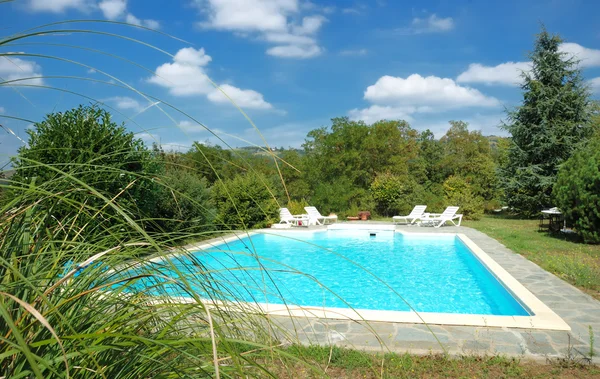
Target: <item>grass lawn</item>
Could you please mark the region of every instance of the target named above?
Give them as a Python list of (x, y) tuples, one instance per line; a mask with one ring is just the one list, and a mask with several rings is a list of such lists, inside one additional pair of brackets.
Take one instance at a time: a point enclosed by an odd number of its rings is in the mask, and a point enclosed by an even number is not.
[(497, 216), (487, 216), (478, 221), (465, 221), (463, 225), (476, 229), (501, 242), (508, 248), (537, 264), (544, 269), (551, 272), (596, 298), (600, 300), (600, 245), (589, 245), (570, 241), (560, 236), (552, 236), (545, 232), (538, 232), (538, 220), (525, 220), (513, 219)]
[[(295, 357), (302, 359), (307, 365), (289, 360), (286, 365), (273, 362), (264, 362), (278, 378), (316, 378), (325, 376), (335, 378), (436, 378), (440, 377), (485, 378), (525, 377), (530, 378), (600, 378), (600, 367), (572, 360), (555, 360), (544, 364), (525, 362), (515, 359), (497, 356), (489, 357), (463, 357), (451, 359), (441, 355), (415, 356), (407, 354), (371, 354), (359, 351), (335, 347), (331, 348), (316, 346), (290, 346), (286, 352)], [(321, 373), (315, 372), (314, 367), (318, 368)]]

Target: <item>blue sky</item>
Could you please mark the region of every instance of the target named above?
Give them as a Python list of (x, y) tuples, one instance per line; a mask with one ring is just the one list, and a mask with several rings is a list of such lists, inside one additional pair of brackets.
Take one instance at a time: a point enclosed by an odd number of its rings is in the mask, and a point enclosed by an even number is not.
[[(262, 141), (250, 123), (214, 85), (218, 85), (247, 113), (271, 146), (300, 147), (308, 131), (328, 124), (331, 117), (346, 116), (371, 123), (380, 119), (406, 119), (416, 130), (430, 129), (439, 137), (447, 130), (449, 120), (463, 120), (486, 135), (503, 133), (498, 127), (506, 109), (518, 105), (521, 97), (518, 72), (528, 69), (527, 55), (542, 22), (550, 32), (558, 33), (566, 40), (561, 49), (580, 58), (584, 76), (597, 98), (600, 91), (600, 28), (597, 22), (600, 2), (579, 0), (527, 1), (389, 1), (213, 0), (155, 1), (129, 0), (21, 0), (0, 5), (0, 31), (5, 36), (48, 23), (67, 20), (106, 20), (131, 23), (156, 29), (162, 33), (107, 23), (72, 23), (50, 26), (40, 30), (63, 31), (13, 42), (0, 50), (11, 55), (0, 58), (0, 81), (29, 78), (15, 86), (0, 85), (0, 114), (39, 122), (47, 112), (66, 110), (81, 103), (101, 102), (111, 109), (117, 122), (123, 122), (147, 142), (159, 141), (168, 149), (186, 150), (193, 141), (218, 141), (195, 121), (205, 124), (234, 147)], [(17, 136), (0, 129), (0, 160), (6, 160), (26, 139), (25, 131), (32, 123), (0, 117), (0, 122)], [(75, 32), (82, 29), (118, 34), (145, 42), (153, 47), (106, 35)], [(138, 65), (106, 55), (100, 51), (122, 57)], [(51, 78), (60, 75), (80, 78)]]

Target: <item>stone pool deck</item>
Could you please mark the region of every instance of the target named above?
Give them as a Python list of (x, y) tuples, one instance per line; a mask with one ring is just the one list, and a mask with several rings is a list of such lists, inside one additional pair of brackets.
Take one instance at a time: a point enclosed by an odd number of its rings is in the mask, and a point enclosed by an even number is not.
[(596, 336), (594, 363), (600, 364), (600, 302), (512, 251), (497, 241), (478, 231), (467, 227), (446, 226), (438, 229), (430, 227), (408, 226), (398, 226), (397, 230), (415, 233), (463, 233), (474, 242), (524, 286), (562, 318), (571, 328), (571, 332), (533, 329), (430, 325), (416, 324), (393, 323), (307, 318), (272, 317), (292, 338), (305, 344), (333, 344), (351, 348), (385, 352), (389, 351), (423, 354), (447, 352), (451, 355), (504, 355), (544, 361), (548, 359), (565, 358), (588, 360), (590, 353), (590, 326)]

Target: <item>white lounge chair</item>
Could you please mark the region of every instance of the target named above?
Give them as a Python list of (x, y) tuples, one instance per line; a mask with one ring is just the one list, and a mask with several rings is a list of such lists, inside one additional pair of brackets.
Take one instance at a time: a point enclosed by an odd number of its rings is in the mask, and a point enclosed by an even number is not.
[[(417, 219), (420, 220), (419, 225), (432, 225), (438, 228), (443, 225), (448, 221), (449, 221), (456, 226), (460, 226), (462, 219), (463, 214), (456, 214), (459, 208), (458, 206), (449, 206), (443, 213), (439, 214), (424, 213), (423, 215)], [(458, 225), (453, 221), (458, 218)]]
[(425, 205), (418, 205), (413, 208), (409, 215), (403, 216), (393, 216), (393, 222), (394, 224), (399, 223), (402, 219), (407, 224), (414, 224), (415, 220), (419, 218), (424, 215), (425, 209), (428, 207)]
[(309, 222), (309, 216), (305, 214), (301, 215), (292, 215), (288, 208), (280, 208), (280, 220), (279, 224), (286, 224), (296, 226), (308, 226)]
[(309, 206), (304, 208), (308, 214), (310, 224), (320, 225), (324, 225), (330, 223), (336, 222), (338, 219), (337, 215), (331, 216), (325, 216), (321, 215), (319, 211), (313, 206)]

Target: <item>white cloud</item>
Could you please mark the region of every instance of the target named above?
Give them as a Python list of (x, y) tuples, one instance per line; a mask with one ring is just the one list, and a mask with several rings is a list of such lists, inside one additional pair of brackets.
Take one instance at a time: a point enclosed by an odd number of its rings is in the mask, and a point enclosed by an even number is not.
[(353, 49), (343, 50), (339, 52), (340, 55), (345, 56), (363, 56), (368, 54), (368, 50), (363, 48), (361, 49)]
[(212, 58), (206, 54), (203, 48), (197, 50), (193, 48), (189, 47), (190, 48), (183, 48), (178, 51), (173, 58), (176, 63), (185, 64), (199, 66), (205, 66), (209, 64), (212, 60)]
[[(248, 109), (273, 109), (272, 105), (264, 100), (263, 95), (253, 90), (244, 90), (228, 84), (224, 84), (219, 87), (239, 106)], [(230, 103), (230, 101), (219, 89), (215, 89), (207, 95), (208, 100), (215, 103)]]
[(287, 19), (288, 15), (298, 12), (298, 4), (297, 0), (259, 0), (255, 1), (239, 0), (195, 0), (201, 10), (208, 14), (208, 21), (200, 23), (202, 26), (216, 29), (242, 31), (251, 32), (282, 31), (287, 29)]
[(144, 26), (145, 26), (151, 29), (159, 29), (160, 27), (160, 22), (152, 19), (146, 19), (142, 21)]
[(132, 110), (136, 112), (142, 111), (145, 107), (138, 101), (130, 97), (115, 96), (107, 99), (104, 101), (115, 103), (116, 108), (123, 110)]
[(313, 6), (304, 7), (300, 5), (298, 0), (258, 0), (254, 1), (240, 0), (195, 0), (196, 6), (207, 15), (207, 20), (197, 23), (201, 27), (234, 32), (247, 37), (257, 37), (261, 40), (277, 45), (267, 49), (267, 54), (274, 56), (288, 58), (309, 58), (320, 54), (324, 50), (318, 45), (315, 35), (327, 20), (323, 15), (312, 15), (303, 17), (300, 23), (294, 21), (303, 10), (317, 9)]
[(594, 49), (586, 48), (576, 43), (562, 43), (559, 48), (559, 51), (563, 52), (579, 60), (582, 67), (593, 67), (600, 66), (600, 50)]
[(523, 71), (528, 72), (531, 68), (531, 62), (506, 62), (493, 67), (475, 63), (469, 65), (468, 69), (459, 75), (456, 80), (459, 83), (483, 83), (489, 85), (499, 84), (503, 85), (518, 86), (522, 81), (521, 74)]
[(598, 78), (594, 78), (589, 81), (589, 86), (590, 84), (591, 90), (595, 93), (600, 93), (600, 77), (596, 77)]
[(1, 106), (0, 107), (0, 114), (4, 114), (5, 112), (5, 108)]
[(441, 33), (450, 31), (455, 28), (453, 17), (441, 18), (435, 14), (431, 14), (428, 18), (415, 18), (413, 19), (410, 27), (401, 29), (399, 31), (405, 34), (414, 34), (437, 33)]
[(363, 109), (351, 109), (348, 116), (353, 120), (361, 120), (368, 124), (371, 124), (377, 121), (386, 119), (387, 120), (398, 120), (400, 119), (408, 121), (412, 120), (410, 114), (416, 111), (416, 107), (403, 107), (385, 106), (374, 105)]
[(203, 48), (197, 50), (191, 47), (179, 50), (173, 59), (173, 63), (166, 63), (160, 66), (156, 70), (157, 76), (153, 76), (147, 80), (151, 83), (156, 84), (169, 89), (170, 94), (177, 96), (189, 96), (210, 93), (214, 88), (205, 72), (204, 67), (213, 59), (206, 54)]
[(354, 120), (363, 120), (369, 124), (382, 119), (402, 119), (410, 121), (415, 114), (443, 112), (453, 109), (472, 107), (496, 107), (501, 104), (496, 98), (486, 96), (477, 90), (459, 85), (451, 79), (432, 76), (424, 77), (414, 73), (406, 78), (387, 76), (380, 77), (375, 84), (368, 87), (364, 93), (364, 99), (373, 104), (369, 107), (362, 109), (352, 109), (348, 115)]
[(85, 12), (89, 11), (95, 7), (95, 0), (29, 0), (27, 6), (29, 10), (37, 12), (44, 12), (61, 13), (69, 9), (74, 9)]
[(41, 67), (35, 62), (18, 58), (13, 56), (2, 56), (0, 59), (0, 82), (33, 77), (37, 78), (15, 82), (7, 85), (19, 85), (23, 84), (34, 85), (40, 85), (44, 83), (41, 77)]
[(128, 13), (125, 18), (125, 22), (131, 24), (140, 26), (144, 26), (152, 29), (156, 29), (160, 28), (160, 24), (158, 21), (150, 19), (145, 19), (143, 20), (138, 18), (132, 14)]
[(424, 77), (414, 74), (406, 78), (387, 76), (381, 77), (375, 84), (368, 87), (364, 94), (365, 99), (375, 104), (424, 106), (438, 107), (446, 109), (470, 106), (481, 107), (491, 107), (499, 105), (499, 101), (492, 97), (488, 97), (475, 89), (458, 85), (451, 79), (432, 76)]
[(292, 28), (295, 34), (305, 35), (306, 34), (312, 34), (316, 33), (327, 20), (324, 16), (318, 15), (314, 16), (304, 17), (301, 25), (296, 25)]
[(127, 6), (127, 0), (102, 0), (98, 5), (100, 9), (106, 18), (110, 20), (115, 20), (121, 18), (124, 14), (126, 10)]
[(304, 46), (300, 45), (285, 45), (281, 46), (276, 46), (268, 49), (267, 52), (268, 55), (287, 58), (310, 58), (321, 54), (322, 50), (319, 46), (315, 45), (308, 45)]
[[(160, 66), (156, 70), (157, 75), (148, 79), (148, 82), (159, 85), (168, 89), (171, 94), (177, 96), (183, 96), (206, 95), (208, 100), (214, 103), (229, 103), (230, 101), (222, 92), (216, 89), (208, 77), (205, 68), (212, 60), (203, 48), (195, 49), (190, 47), (179, 50), (175, 55), (173, 59), (173, 63), (166, 63)], [(273, 109), (272, 105), (264, 100), (263, 95), (256, 91), (248, 89), (241, 89), (229, 84), (224, 84), (220, 86), (222, 90), (226, 92), (240, 107), (250, 109)]]
[[(522, 82), (521, 73), (531, 71), (531, 62), (506, 62), (495, 66), (487, 66), (477, 63), (470, 64), (467, 70), (460, 74), (456, 80), (459, 83), (483, 83), (489, 85), (504, 85), (517, 86)], [(600, 66), (600, 50), (586, 48), (576, 43), (564, 43), (559, 46), (559, 51), (568, 54), (569, 57), (573, 57), (580, 60), (581, 67), (591, 67)]]

